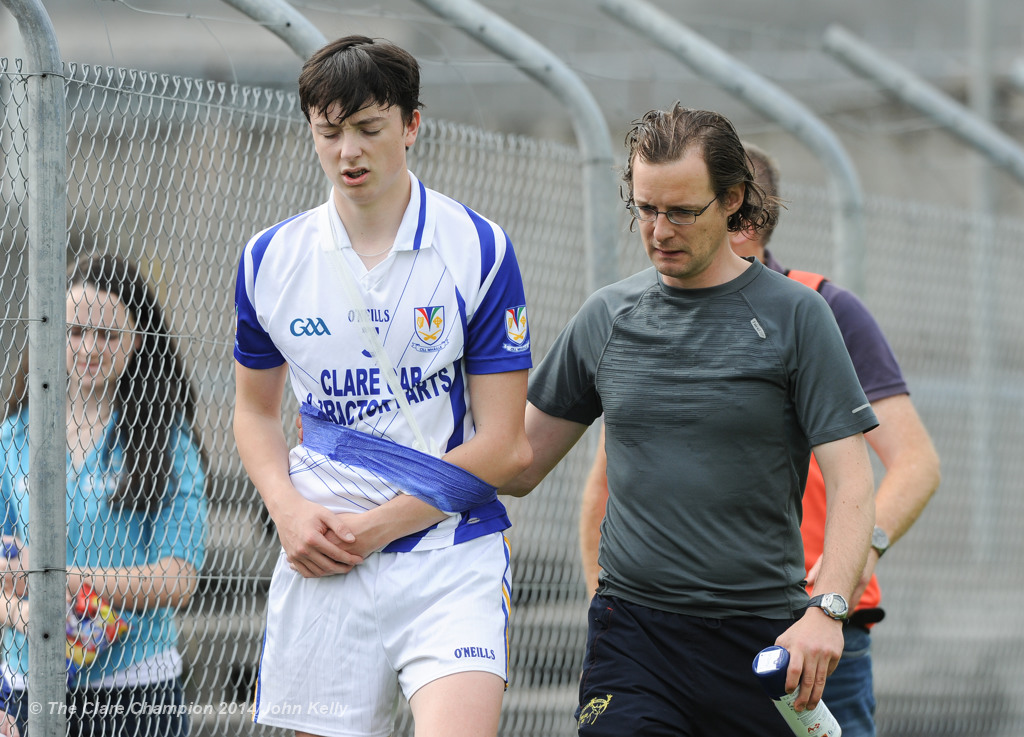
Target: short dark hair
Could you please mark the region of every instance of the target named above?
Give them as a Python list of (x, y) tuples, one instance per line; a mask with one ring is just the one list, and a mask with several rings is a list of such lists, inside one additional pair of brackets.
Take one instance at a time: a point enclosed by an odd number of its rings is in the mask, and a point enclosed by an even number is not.
[(413, 112), (423, 106), (419, 99), (420, 89), (420, 71), (418, 63), (411, 54), (389, 41), (356, 35), (338, 39), (315, 52), (303, 65), (298, 82), (300, 106), (308, 122), (312, 113), (327, 114), (328, 109), (336, 103), (340, 108), (337, 120), (343, 120), (368, 105), (376, 104), (385, 107), (399, 106), (404, 123), (409, 124)]
[(745, 185), (744, 199), (740, 208), (728, 218), (728, 230), (735, 231), (752, 228), (759, 232), (773, 225), (778, 213), (769, 209), (769, 197), (755, 181), (742, 144), (731, 122), (716, 112), (684, 108), (677, 101), (671, 110), (652, 110), (634, 123), (625, 140), (629, 152), (622, 178), (628, 189), (627, 203), (633, 200), (633, 163), (637, 156), (646, 163), (659, 164), (677, 161), (693, 149), (699, 150), (707, 167), (714, 195), (721, 198), (730, 187), (740, 184)]
[(780, 174), (778, 166), (774, 158), (755, 144), (745, 141), (743, 145), (749, 160), (754, 176), (754, 181), (763, 189), (766, 196), (766, 208), (772, 211), (774, 215), (772, 222), (760, 231), (759, 238), (762, 245), (767, 246), (776, 226), (782, 202), (780, 188)]

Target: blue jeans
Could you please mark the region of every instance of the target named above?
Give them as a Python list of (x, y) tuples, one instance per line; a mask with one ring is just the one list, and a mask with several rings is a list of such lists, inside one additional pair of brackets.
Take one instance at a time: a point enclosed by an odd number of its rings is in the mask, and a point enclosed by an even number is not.
[(871, 651), (871, 638), (867, 629), (858, 626), (846, 625), (843, 630), (845, 639), (844, 653), (837, 668), (827, 680), (822, 698), (842, 728), (843, 737), (876, 737), (874, 718), (876, 703), (873, 690)]

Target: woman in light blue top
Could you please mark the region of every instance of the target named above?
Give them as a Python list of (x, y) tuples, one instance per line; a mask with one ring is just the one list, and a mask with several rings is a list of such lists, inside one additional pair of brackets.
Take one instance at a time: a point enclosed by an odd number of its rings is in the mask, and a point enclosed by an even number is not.
[[(184, 737), (189, 728), (182, 697), (182, 665), (173, 616), (193, 595), (203, 560), (207, 505), (204, 493), (205, 461), (194, 425), (195, 398), (174, 339), (170, 336), (159, 304), (135, 265), (115, 256), (80, 260), (69, 272), (67, 304), (67, 446), (67, 554), (69, 599), (87, 586), (110, 603), (130, 625), (129, 633), (105, 649), (69, 680), (68, 707), (70, 734), (151, 737)], [(3, 585), (0, 595), (0, 623), (5, 627), (3, 675), (13, 690), (6, 708), (24, 737), (28, 710), (27, 681), (29, 608), (26, 589), (32, 537), (29, 519), (27, 361), (23, 362), (0, 432), (0, 528), (15, 557), (0, 560)], [(11, 729), (0, 722), (0, 735)]]

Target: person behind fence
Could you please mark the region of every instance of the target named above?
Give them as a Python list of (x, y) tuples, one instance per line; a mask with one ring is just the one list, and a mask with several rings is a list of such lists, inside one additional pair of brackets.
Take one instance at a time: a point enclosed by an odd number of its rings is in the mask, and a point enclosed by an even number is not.
[[(914, 407), (898, 363), (877, 321), (855, 295), (817, 274), (786, 269), (766, 249), (774, 228), (769, 226), (760, 231), (738, 230), (728, 234), (733, 250), (742, 257), (757, 259), (771, 269), (816, 289), (828, 303), (838, 323), (861, 384), (881, 424), (865, 436), (885, 468), (875, 499), (876, 524), (864, 571), (849, 603), (852, 613), (843, 626), (845, 645), (841, 661), (826, 683), (822, 696), (847, 737), (871, 737), (875, 734), (870, 627), (882, 618), (881, 592), (873, 569), (886, 549), (904, 535), (923, 510), (940, 483), (939, 459), (928, 433)], [(600, 529), (608, 498), (607, 463), (603, 432), (584, 488), (580, 517), (580, 542), (587, 592), (601, 592), (599, 555)], [(823, 548), (826, 495), (821, 473), (812, 457), (802, 502), (803, 514), (801, 526), (810, 593)], [(757, 182), (771, 198), (778, 195), (779, 170), (773, 159), (756, 145), (744, 143)]]
[[(500, 491), (520, 496), (535, 487), (603, 412), (605, 419), (610, 494), (601, 542), (603, 589), (592, 601), (576, 718), (580, 735), (695, 735), (748, 734), (792, 736), (751, 670), (755, 654), (774, 643), (790, 650), (787, 690), (800, 689), (796, 708), (813, 707), (843, 650), (842, 602), (850, 597), (864, 565), (873, 518), (872, 472), (863, 433), (877, 425), (828, 306), (819, 294), (761, 265), (738, 257), (729, 246), (730, 232), (768, 227), (776, 217), (771, 200), (755, 182), (733, 124), (715, 112), (686, 109), (677, 103), (670, 110), (650, 110), (627, 134), (626, 201), (653, 267), (591, 294), (531, 376), (526, 425), (535, 457), (530, 469)], [(832, 495), (817, 591), (831, 595), (809, 607), (799, 529), (800, 497), (813, 448)]]
[[(205, 461), (195, 423), (195, 399), (184, 364), (161, 307), (136, 265), (120, 257), (107, 255), (80, 259), (69, 271), (67, 283), (67, 580), (69, 615), (67, 716), (70, 734), (152, 737), (184, 737), (190, 729), (183, 707), (182, 658), (178, 651), (174, 615), (193, 595), (205, 554)], [(0, 559), (3, 586), (0, 616), (4, 629), (3, 677), (12, 690), (6, 710), (16, 718), (22, 736), (30, 709), (27, 630), (31, 625), (27, 587), (33, 539), (50, 531), (34, 528), (29, 518), (29, 433), (33, 431), (28, 403), (26, 354), (22, 362), (0, 431), (0, 504), (4, 551)]]
[[(297, 735), (391, 735), (400, 691), (408, 698), (418, 737), (496, 736), (508, 665), (509, 552), (503, 531), (511, 525), (495, 490), (526, 467), (531, 457), (524, 424), (530, 345), (523, 284), (511, 243), (500, 227), (421, 183), (407, 168), (407, 151), (420, 134), (419, 66), (411, 55), (388, 41), (352, 35), (324, 46), (304, 64), (299, 80), (299, 98), (319, 161), (332, 187), (328, 202), (255, 234), (243, 250), (237, 280), (235, 436), (241, 459), (276, 526), (282, 549), (273, 574), (254, 702), (254, 721), (294, 729)], [(301, 417), (302, 443), (289, 451), (282, 428), (283, 392), (289, 377)]]

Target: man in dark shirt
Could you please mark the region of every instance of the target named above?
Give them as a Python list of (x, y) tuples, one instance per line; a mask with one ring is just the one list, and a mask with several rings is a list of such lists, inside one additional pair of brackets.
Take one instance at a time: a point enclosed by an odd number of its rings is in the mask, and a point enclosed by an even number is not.
[[(875, 500), (876, 524), (864, 572), (849, 604), (854, 613), (844, 624), (845, 649), (839, 665), (827, 681), (823, 697), (842, 728), (844, 737), (874, 737), (875, 731), (870, 626), (881, 619), (881, 593), (874, 570), (879, 558), (915, 521), (939, 485), (939, 457), (915, 409), (895, 355), (876, 320), (857, 296), (819, 275), (786, 269), (766, 250), (773, 228), (766, 228), (760, 232), (740, 231), (729, 233), (733, 251), (746, 258), (755, 258), (772, 270), (783, 273), (818, 291), (829, 305), (837, 321), (862, 386), (881, 424), (865, 436), (885, 468)], [(600, 527), (608, 500), (607, 467), (603, 433), (584, 490), (580, 516), (580, 545), (588, 592), (598, 591)], [(812, 460), (803, 497), (802, 533), (808, 579), (812, 587), (823, 548), (826, 511), (825, 485), (816, 463)], [(778, 196), (779, 171), (773, 160), (758, 147), (744, 143), (757, 181), (769, 196)]]
[[(671, 111), (650, 111), (628, 135), (627, 202), (654, 267), (596, 292), (566, 327), (530, 380), (527, 430), (534, 453), (533, 466), (501, 492), (523, 495), (535, 486), (601, 414), (605, 415), (610, 495), (601, 545), (604, 589), (593, 601), (577, 718), (581, 735), (691, 735), (743, 733), (790, 736), (789, 729), (759, 687), (750, 665), (758, 650), (777, 643), (790, 651), (787, 691), (799, 690), (797, 709), (814, 707), (843, 650), (842, 618), (863, 567), (873, 522), (873, 481), (863, 433), (877, 425), (829, 308), (817, 293), (731, 251), (729, 233), (770, 226), (776, 217), (748, 166), (743, 147), (729, 121), (714, 112), (687, 110), (677, 104)], [(799, 528), (800, 498), (813, 448), (833, 497), (817, 589), (827, 595), (808, 608)]]

